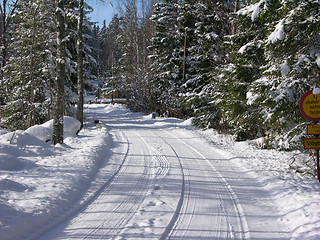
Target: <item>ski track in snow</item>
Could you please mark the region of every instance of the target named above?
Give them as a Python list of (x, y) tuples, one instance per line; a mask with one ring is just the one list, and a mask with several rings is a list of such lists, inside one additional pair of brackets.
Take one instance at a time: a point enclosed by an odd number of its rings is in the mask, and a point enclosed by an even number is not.
[[(122, 147), (113, 149), (115, 155), (119, 154), (123, 156), (122, 162), (109, 180), (89, 203), (72, 218), (56, 227), (40, 239), (115, 239), (119, 240), (130, 239), (248, 239), (252, 236), (261, 239), (271, 239), (275, 237), (286, 240), (287, 236), (281, 229), (274, 216), (269, 218), (276, 223), (270, 225), (279, 228), (273, 233), (268, 229), (251, 229), (246, 214), (236, 193), (226, 179), (214, 165), (213, 160), (225, 159), (206, 145), (196, 144), (192, 135), (183, 135), (171, 127), (156, 127), (142, 121), (131, 120), (125, 116), (113, 115), (107, 119), (100, 119), (104, 125), (108, 126), (115, 143)], [(263, 214), (261, 209), (259, 213), (260, 221), (265, 221)], [(253, 221), (259, 221), (256, 214)], [(237, 189), (243, 191), (247, 189)], [(272, 201), (267, 205), (272, 205)]]
[(47, 240), (52, 239), (113, 239), (117, 240), (160, 239), (198, 239), (290, 239), (290, 234), (285, 224), (280, 221), (281, 217), (272, 199), (269, 194), (256, 179), (235, 163), (232, 158), (210, 144), (196, 134), (174, 123), (175, 119), (154, 120), (134, 114), (123, 108), (115, 109), (105, 114), (106, 109), (102, 107), (97, 107), (96, 112), (91, 118), (98, 118), (102, 127), (107, 128), (112, 140), (110, 144), (111, 153), (106, 154), (104, 162), (97, 171), (96, 180), (92, 182), (88, 190), (70, 210), (35, 231), (25, 235), (25, 239)]
[[(220, 219), (217, 220), (219, 221), (218, 226), (221, 227), (217, 229), (217, 233), (212, 236), (209, 235), (208, 237), (215, 238), (217, 239), (223, 237), (228, 238), (245, 239), (249, 239), (249, 230), (247, 224), (246, 219), (244, 215), (243, 210), (235, 194), (230, 186), (217, 170), (208, 162), (207, 158), (194, 148), (185, 142), (168, 132), (175, 140), (175, 142), (179, 141), (186, 146), (186, 149), (191, 149), (195, 154), (195, 158), (197, 161), (197, 165), (201, 166), (201, 170), (207, 174), (206, 178), (212, 183), (216, 180), (212, 177), (217, 175), (220, 177), (221, 183), (219, 183), (219, 189), (212, 190), (218, 193), (219, 197), (218, 205), (216, 211)], [(224, 206), (222, 199), (225, 191), (227, 191), (231, 199), (236, 212), (237, 217), (237, 222), (239, 226), (239, 234), (235, 234), (235, 228), (231, 221), (228, 218), (228, 214)], [(196, 207), (193, 207), (193, 213), (186, 228), (186, 229), (190, 228), (192, 218), (195, 214)], [(178, 223), (183, 226), (185, 223), (185, 219), (182, 217), (181, 218)], [(221, 224), (225, 224), (225, 229), (222, 228)], [(188, 230), (182, 235), (183, 239)], [(204, 232), (209, 230), (207, 229), (203, 229)], [(209, 169), (205, 169), (208, 167), (207, 163), (209, 164)], [(226, 236), (222, 236), (224, 231)], [(185, 213), (179, 216), (185, 216)], [(188, 168), (186, 164), (184, 168)], [(205, 159), (205, 162), (201, 161)], [(197, 202), (194, 203), (196, 206)], [(178, 228), (177, 226), (174, 228)]]

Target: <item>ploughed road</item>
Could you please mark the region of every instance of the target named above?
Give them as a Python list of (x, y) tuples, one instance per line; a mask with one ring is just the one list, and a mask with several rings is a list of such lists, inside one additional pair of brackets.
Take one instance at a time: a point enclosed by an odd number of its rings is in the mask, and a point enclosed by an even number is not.
[(64, 221), (49, 232), (42, 239), (169, 239), (192, 239), (196, 240), (209, 239), (290, 239), (271, 198), (258, 182), (235, 164), (235, 159), (228, 158), (217, 147), (201, 138), (192, 130), (185, 129), (181, 120), (173, 119), (153, 119), (129, 112), (124, 108), (115, 109), (106, 114), (104, 107), (98, 105), (93, 116), (99, 119), (102, 125), (107, 127), (112, 138), (111, 149), (111, 158), (118, 160), (109, 162), (114, 163), (112, 176), (104, 185), (104, 187), (94, 199), (70, 219)]

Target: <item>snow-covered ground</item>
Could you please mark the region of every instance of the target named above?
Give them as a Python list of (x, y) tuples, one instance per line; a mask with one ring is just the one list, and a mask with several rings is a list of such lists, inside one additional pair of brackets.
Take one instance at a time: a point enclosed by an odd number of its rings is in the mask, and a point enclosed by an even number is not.
[[(144, 165), (138, 162), (142, 157), (148, 165), (142, 179), (138, 178), (141, 184), (135, 183), (135, 193), (127, 196), (127, 205), (131, 204), (127, 215), (128, 219), (122, 219), (123, 228), (110, 238), (129, 236), (142, 231), (162, 238), (180, 236), (179, 229), (184, 229), (189, 209), (195, 203), (194, 196), (186, 193), (200, 190), (192, 188), (194, 182), (199, 181), (194, 177), (199, 173), (194, 167), (194, 161), (190, 161), (190, 155), (195, 155), (204, 175), (208, 174), (205, 179), (218, 177), (217, 182), (226, 187), (239, 216), (239, 230), (232, 219), (228, 219), (236, 228), (229, 232), (242, 232), (241, 238), (249, 238), (259, 234), (252, 232), (260, 229), (252, 229), (254, 225), (250, 219), (255, 211), (262, 214), (262, 209), (242, 203), (253, 201), (242, 196), (241, 181), (245, 183), (243, 188), (250, 189), (251, 193), (257, 193), (257, 202), (261, 196), (261, 189), (271, 197), (270, 202), (275, 203), (279, 213), (277, 222), (285, 227), (292, 239), (320, 239), (320, 184), (314, 177), (304, 176), (298, 173), (303, 167), (302, 162), (309, 156), (292, 152), (282, 152), (258, 149), (259, 141), (234, 142), (230, 136), (218, 134), (212, 130), (205, 131), (194, 129), (188, 120), (159, 118), (153, 119), (149, 116), (130, 112), (122, 105), (86, 105), (86, 126), (77, 136), (78, 121), (66, 117), (64, 144), (53, 146), (45, 141), (50, 139), (51, 131), (50, 122), (27, 130), (10, 133), (0, 129), (0, 239), (33, 239), (55, 237), (60, 230), (61, 239), (69, 239), (78, 223), (71, 220), (81, 213), (101, 210), (100, 208), (88, 207), (94, 201), (102, 202), (101, 193), (117, 195), (115, 187), (122, 187), (120, 179), (128, 169), (135, 174), (140, 171), (133, 166)], [(170, 187), (174, 178), (178, 183), (181, 179), (176, 170), (183, 173), (182, 191), (175, 197), (174, 188), (162, 187), (165, 182)], [(201, 214), (194, 214), (194, 219), (190, 220), (190, 224), (198, 221), (206, 225), (201, 219)], [(209, 155), (212, 151), (219, 155), (221, 163), (216, 159), (211, 159)], [(189, 150), (188, 158), (181, 157), (186, 146)], [(208, 199), (200, 198), (204, 206), (210, 203)], [(253, 182), (245, 181), (242, 174), (246, 174)], [(239, 174), (239, 180), (230, 177), (235, 173)], [(105, 205), (111, 209), (113, 203), (109, 202)], [(129, 152), (131, 157), (130, 161), (125, 160)], [(134, 195), (144, 191), (143, 197)], [(110, 213), (116, 220), (116, 211)], [(82, 239), (80, 234), (71, 238)], [(169, 157), (168, 152), (178, 157)], [(199, 158), (205, 159), (207, 163), (201, 162)], [(95, 124), (94, 119), (99, 119), (99, 123)], [(87, 215), (83, 214), (80, 218), (85, 219)], [(154, 129), (152, 137), (149, 129)], [(213, 166), (210, 171), (205, 166)], [(217, 216), (209, 215), (210, 220)], [(191, 203), (186, 207), (183, 202)], [(174, 233), (169, 233), (172, 229), (176, 229)], [(194, 234), (190, 232), (189, 240)], [(235, 234), (228, 237), (237, 238)], [(296, 161), (291, 165), (294, 156)], [(147, 152), (152, 156), (148, 159)], [(155, 141), (154, 136), (160, 137)], [(218, 176), (211, 176), (213, 172)], [(220, 203), (222, 210), (224, 203)], [(107, 186), (109, 191), (104, 192)], [(205, 149), (200, 151), (202, 145)], [(146, 214), (151, 209), (152, 213)], [(186, 229), (184, 234), (189, 234)], [(221, 198), (221, 194), (216, 197)]]

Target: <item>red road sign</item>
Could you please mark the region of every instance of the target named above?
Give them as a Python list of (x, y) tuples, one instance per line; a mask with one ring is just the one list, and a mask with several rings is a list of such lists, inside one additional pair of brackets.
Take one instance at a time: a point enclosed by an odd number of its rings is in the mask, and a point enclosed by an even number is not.
[(320, 94), (313, 94), (313, 90), (308, 90), (301, 98), (299, 104), (300, 111), (303, 116), (307, 119), (313, 121), (320, 121)]

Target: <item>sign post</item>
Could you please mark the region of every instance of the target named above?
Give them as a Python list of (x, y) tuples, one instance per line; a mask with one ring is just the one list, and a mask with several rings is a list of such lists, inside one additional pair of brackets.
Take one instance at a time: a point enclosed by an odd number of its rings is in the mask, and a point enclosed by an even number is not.
[(303, 145), (304, 144), (304, 149), (316, 149), (316, 155), (317, 161), (316, 165), (317, 171), (317, 177), (320, 182), (319, 150), (320, 148), (320, 137), (319, 139), (320, 131), (320, 125), (316, 124), (320, 121), (320, 98), (319, 89), (313, 89), (315, 90), (310, 90), (305, 93), (301, 98), (299, 104), (299, 108), (301, 113), (305, 118), (314, 122), (314, 124), (312, 125), (307, 125), (307, 134), (309, 135), (313, 135), (316, 137), (314, 138), (304, 139)]

